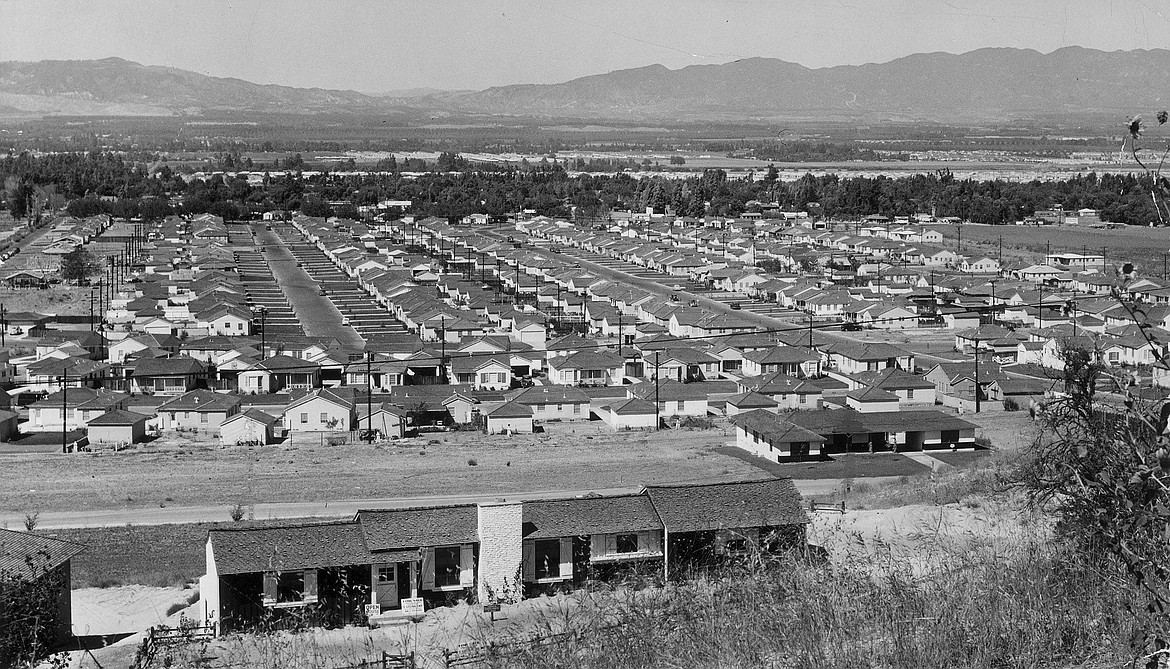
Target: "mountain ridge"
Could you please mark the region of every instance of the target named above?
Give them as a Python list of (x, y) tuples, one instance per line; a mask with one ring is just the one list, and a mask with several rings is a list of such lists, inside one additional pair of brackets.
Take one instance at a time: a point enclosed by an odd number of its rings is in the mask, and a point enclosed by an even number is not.
[(515, 84), (474, 91), (438, 91), (406, 88), (397, 95), (374, 95), (354, 91), (252, 83), (239, 78), (210, 76), (173, 67), (145, 65), (115, 57), (77, 61), (0, 62), (0, 106), (29, 113), (85, 115), (156, 114), (211, 115), (226, 112), (255, 112), (308, 115), (345, 113), (402, 114), (449, 113), (513, 117), (672, 120), (759, 120), (789, 116), (946, 121), (1007, 121), (1041, 115), (1091, 113), (1129, 113), (1167, 105), (1162, 91), (1170, 81), (1170, 49), (1106, 51), (1071, 46), (1045, 54), (1032, 49), (988, 47), (959, 54), (936, 52), (911, 54), (886, 62), (813, 68), (774, 58), (752, 57), (721, 64), (697, 64), (675, 69), (655, 64), (584, 76), (553, 84)]

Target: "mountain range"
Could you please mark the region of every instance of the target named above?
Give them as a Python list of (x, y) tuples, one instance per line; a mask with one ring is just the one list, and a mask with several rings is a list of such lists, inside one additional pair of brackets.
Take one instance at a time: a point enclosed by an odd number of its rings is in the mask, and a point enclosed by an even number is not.
[(0, 110), (23, 115), (214, 115), (224, 113), (334, 114), (339, 113), (382, 114), (454, 113), (532, 118), (578, 118), (628, 120), (756, 120), (794, 118), (838, 118), (991, 122), (1045, 116), (1149, 111), (1165, 107), (1170, 74), (1170, 50), (1103, 51), (1069, 46), (1048, 54), (1026, 49), (986, 48), (961, 54), (921, 53), (878, 64), (850, 65), (815, 69), (777, 59), (751, 58), (718, 65), (695, 65), (673, 70), (659, 64), (583, 77), (556, 84), (519, 84), (474, 91), (407, 90), (388, 95), (368, 95), (352, 91), (256, 84), (239, 79), (214, 77), (174, 68), (148, 66), (116, 58), (86, 61), (0, 62)]

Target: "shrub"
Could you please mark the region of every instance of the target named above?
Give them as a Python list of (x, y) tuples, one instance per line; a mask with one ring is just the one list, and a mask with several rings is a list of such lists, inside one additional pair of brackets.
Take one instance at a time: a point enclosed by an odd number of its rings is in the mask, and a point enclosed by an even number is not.
[(1017, 401), (1013, 398), (1008, 397), (1004, 401), (1004, 410), (1010, 412), (1020, 411), (1020, 407)]
[(39, 512), (25, 512), (23, 523), (26, 531), (31, 532), (35, 530), (39, 521)]
[(229, 511), (229, 515), (232, 521), (237, 522), (242, 521), (245, 515), (245, 509), (242, 503), (237, 502)]
[(478, 461), (474, 458), (469, 458), (466, 463), (470, 466), (476, 466), (478, 465)]

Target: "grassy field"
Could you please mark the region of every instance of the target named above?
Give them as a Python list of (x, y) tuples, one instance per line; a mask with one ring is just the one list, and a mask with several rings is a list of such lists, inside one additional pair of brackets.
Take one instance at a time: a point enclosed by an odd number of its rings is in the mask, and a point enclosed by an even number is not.
[(678, 481), (759, 477), (762, 473), (752, 465), (714, 452), (711, 448), (731, 439), (723, 430), (614, 433), (595, 424), (549, 425), (547, 434), (486, 437), (480, 432), (451, 433), (386, 445), (274, 446), (259, 448), (222, 448), (210, 445), (150, 446), (114, 454), (0, 454), (5, 483), (0, 486), (0, 508), (35, 512), (175, 506), (229, 506), (236, 503), (284, 502), (600, 488)]

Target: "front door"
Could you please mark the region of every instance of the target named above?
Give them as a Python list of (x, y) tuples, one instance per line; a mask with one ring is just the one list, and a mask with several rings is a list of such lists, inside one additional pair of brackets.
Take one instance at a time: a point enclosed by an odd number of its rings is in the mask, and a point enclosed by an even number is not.
[(377, 566), (376, 596), (378, 605), (383, 609), (399, 608), (399, 600), (398, 573), (397, 564)]

